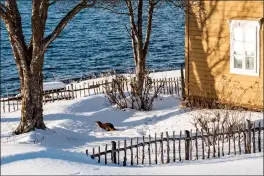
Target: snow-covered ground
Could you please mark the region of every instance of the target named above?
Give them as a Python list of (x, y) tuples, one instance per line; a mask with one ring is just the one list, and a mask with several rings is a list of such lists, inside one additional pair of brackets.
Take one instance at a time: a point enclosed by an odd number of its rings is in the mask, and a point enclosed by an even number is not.
[[(148, 112), (141, 112), (129, 109), (122, 111), (110, 105), (104, 95), (95, 95), (72, 100), (60, 101), (52, 103), (44, 104), (44, 120), (48, 128), (46, 131), (38, 130), (17, 136), (9, 135), (18, 125), (20, 118), (20, 112), (5, 113), (1, 114), (1, 174), (68, 174), (72, 175), (81, 174), (101, 175), (108, 174), (115, 175), (119, 174), (124, 175), (139, 175), (137, 174), (160, 175), (168, 174), (177, 175), (189, 174), (199, 175), (206, 174), (210, 175), (215, 174), (220, 175), (224, 174), (233, 175), (259, 175), (263, 174), (263, 153), (259, 153), (247, 155), (225, 156), (220, 158), (192, 161), (175, 162), (170, 164), (146, 166), (130, 166), (124, 167), (111, 164), (106, 165), (100, 164), (85, 155), (86, 148), (90, 151), (94, 147), (108, 143), (113, 140), (122, 140), (135, 137), (140, 137), (151, 134), (152, 136), (156, 133), (166, 132), (179, 134), (180, 130), (194, 129), (190, 122), (195, 112), (180, 108), (180, 102), (178, 98), (174, 96), (163, 95), (156, 100), (152, 111)], [(109, 122), (115, 125), (118, 131), (108, 132), (98, 128), (95, 124), (97, 120), (104, 122)], [(263, 118), (263, 113), (251, 113), (251, 121), (258, 121)]]

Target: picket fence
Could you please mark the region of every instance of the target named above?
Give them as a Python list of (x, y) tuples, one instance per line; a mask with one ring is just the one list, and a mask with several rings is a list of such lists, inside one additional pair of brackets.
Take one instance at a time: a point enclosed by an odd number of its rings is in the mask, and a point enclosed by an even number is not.
[[(90, 151), (86, 150), (86, 155), (97, 161), (99, 163), (107, 164), (112, 163), (124, 166), (131, 165), (141, 165), (162, 164), (179, 161), (190, 160), (206, 159), (220, 157), (226, 155), (238, 155), (260, 152), (264, 149), (261, 141), (263, 141), (263, 131), (264, 129), (260, 122), (256, 125), (247, 120), (247, 125), (244, 125), (244, 128), (231, 131), (226, 131), (223, 126), (219, 131), (214, 130), (202, 131), (197, 129), (195, 133), (191, 131), (185, 130), (183, 135), (181, 130), (180, 134), (176, 136), (174, 130), (171, 137), (167, 131), (164, 137), (162, 132), (159, 139), (155, 133), (154, 140), (151, 135), (140, 138), (133, 138), (122, 141), (111, 141), (111, 145), (107, 144), (104, 146), (98, 146), (98, 148), (94, 148)], [(108, 150), (109, 145), (111, 149)], [(154, 144), (154, 150), (152, 149)]]
[[(92, 83), (88, 83), (84, 81), (82, 85), (80, 83), (67, 85), (66, 87), (67, 88), (48, 91), (43, 92), (43, 104), (48, 103), (56, 101), (65, 100), (78, 99), (76, 98), (86, 97), (91, 95), (104, 94), (105, 92), (105, 86), (108, 84), (112, 84), (112, 82), (110, 81), (104, 80), (106, 81), (93, 81)], [(163, 94), (172, 95), (176, 95), (181, 96), (181, 92), (182, 82), (180, 77), (175, 77), (173, 78), (169, 78), (151, 79), (152, 85), (153, 90), (156, 90), (161, 84), (163, 85), (160, 90), (160, 93)], [(2, 112), (7, 112), (16, 111), (21, 109), (21, 97), (11, 96), (7, 96), (5, 97), (1, 97), (1, 102), (0, 100), (1, 108)], [(127, 92), (130, 88), (129, 80), (125, 82), (124, 81), (123, 88)]]

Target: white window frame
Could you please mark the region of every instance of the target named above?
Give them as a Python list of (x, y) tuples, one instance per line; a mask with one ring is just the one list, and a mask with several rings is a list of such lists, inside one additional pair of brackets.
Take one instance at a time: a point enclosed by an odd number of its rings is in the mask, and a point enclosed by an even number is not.
[[(260, 20), (229, 20), (230, 32), (230, 73), (237, 74), (253, 76), (259, 77), (260, 63), (260, 56), (259, 58), (260, 52)], [(255, 46), (256, 51), (254, 56), (255, 56), (254, 66), (254, 70), (249, 70), (245, 69), (245, 58), (241, 61), (243, 62), (242, 66), (242, 69), (238, 68), (234, 68), (234, 39), (233, 41), (234, 35), (234, 27), (238, 27), (236, 26), (247, 27), (252, 27), (256, 28), (256, 41)], [(244, 32), (243, 35), (245, 35)]]

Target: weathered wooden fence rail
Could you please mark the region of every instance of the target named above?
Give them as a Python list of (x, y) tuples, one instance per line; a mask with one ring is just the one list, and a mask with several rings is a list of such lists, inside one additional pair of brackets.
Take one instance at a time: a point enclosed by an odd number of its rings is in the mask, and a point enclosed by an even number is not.
[[(45, 91), (43, 94), (43, 102), (46, 103), (63, 100), (67, 100), (79, 98), (89, 96), (95, 94), (95, 95), (99, 94), (103, 94), (107, 91), (105, 91), (105, 86), (113, 83), (110, 81), (93, 81), (92, 83), (88, 83), (84, 82), (85, 83), (70, 84), (65, 87), (67, 88), (62, 89), (58, 89), (49, 91)], [(152, 79), (151, 81), (153, 90), (156, 90), (159, 85), (163, 84), (162, 88), (160, 89), (160, 93), (162, 94), (175, 95), (181, 96), (181, 78), (179, 77), (176, 77), (172, 78)], [(1, 112), (8, 112), (15, 111), (21, 109), (21, 98), (20, 96), (14, 97), (16, 96), (5, 96), (7, 97), (2, 97), (0, 102), (1, 106)], [(130, 88), (130, 84), (129, 84), (131, 80), (129, 80), (125, 82), (124, 81), (123, 88), (127, 92)]]
[[(95, 154), (95, 148), (93, 148), (93, 153), (90, 155), (87, 149), (85, 154), (93, 159), (97, 159), (99, 164), (103, 161), (100, 158), (104, 156), (105, 159), (104, 164), (110, 163), (121, 164), (124, 166), (131, 165), (167, 163), (178, 161), (189, 160), (194, 160), (219, 157), (226, 155), (235, 155), (244, 153), (246, 154), (260, 152), (263, 150), (262, 140), (263, 142), (263, 132), (264, 128), (260, 122), (257, 124), (253, 123), (253, 128), (251, 124), (248, 120), (246, 128), (231, 131), (227, 131), (223, 128), (220, 130), (210, 130), (206, 131), (197, 129), (193, 134), (192, 131), (185, 130), (183, 136), (181, 130), (179, 135), (175, 136), (175, 131), (170, 137), (168, 132), (165, 133), (167, 137), (163, 137), (163, 133), (161, 133), (160, 138), (157, 138), (157, 133), (153, 139), (150, 135), (147, 137), (143, 136), (139, 143), (139, 138), (121, 141), (112, 141), (111, 144), (112, 145), (111, 149), (107, 150), (107, 144), (105, 151), (100, 152), (100, 146), (98, 147), (99, 151)], [(127, 141), (130, 141), (130, 145), (127, 145)], [(123, 143), (123, 147), (119, 146)], [(154, 151), (153, 148), (153, 143), (154, 145)]]

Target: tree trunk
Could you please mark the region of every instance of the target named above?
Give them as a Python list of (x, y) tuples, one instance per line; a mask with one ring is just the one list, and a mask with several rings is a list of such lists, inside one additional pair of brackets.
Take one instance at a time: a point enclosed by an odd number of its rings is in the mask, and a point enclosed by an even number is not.
[(48, 15), (48, 8), (57, 1), (50, 2), (50, 0), (32, 0), (32, 19), (31, 17), (32, 34), (29, 45), (27, 45), (24, 38), (22, 27), (21, 17), (16, 0), (5, 0), (5, 4), (0, 3), (0, 17), (4, 20), (15, 59), (16, 64), (20, 78), (20, 84), (22, 100), (21, 116), (21, 120), (19, 125), (15, 131), (15, 134), (25, 133), (33, 130), (36, 128), (41, 129), (45, 129), (46, 127), (43, 120), (43, 109), (42, 105), (43, 91), (43, 80), (42, 69), (44, 61), (44, 54), (47, 48), (53, 40), (54, 41), (59, 35), (72, 18), (82, 10), (93, 6), (97, 2), (94, 0), (82, 0), (67, 13), (62, 19), (51, 33), (44, 38), (46, 22)]
[(46, 129), (46, 127), (43, 120), (43, 107), (42, 103), (43, 93), (43, 76), (41, 70), (36, 73), (37, 72), (31, 73), (33, 72), (28, 70), (23, 72), (23, 74), (20, 74), (21, 89), (22, 103), (21, 116), (21, 120), (19, 125), (15, 131), (15, 134), (19, 134), (28, 132), (34, 130), (35, 128), (40, 129)]
[(142, 96), (142, 94), (144, 82), (146, 72), (145, 67), (145, 59), (139, 59), (136, 65), (136, 83), (139, 97), (140, 96)]

